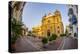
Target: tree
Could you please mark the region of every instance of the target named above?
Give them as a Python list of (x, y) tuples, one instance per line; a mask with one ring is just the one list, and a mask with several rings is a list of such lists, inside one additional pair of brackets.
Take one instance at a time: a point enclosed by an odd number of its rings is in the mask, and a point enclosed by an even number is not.
[(18, 37), (19, 38), (22, 34), (22, 24), (23, 26), (22, 22), (18, 21), (14, 18), (11, 18), (11, 50), (12, 52), (15, 51), (15, 43)]
[(60, 34), (61, 38), (62, 37), (66, 36), (66, 34)]
[(12, 18), (11, 21), (11, 29), (12, 33), (13, 33), (11, 37), (12, 39), (11, 38), (12, 43), (16, 42), (12, 40), (14, 39), (15, 40), (22, 35), (22, 24), (23, 26), (22, 22), (18, 21), (14, 18)]
[(57, 36), (56, 34), (52, 34), (52, 36), (50, 36), (49, 41), (56, 40)]
[(48, 40), (45, 36), (42, 40), (43, 45), (44, 44), (48, 43)]

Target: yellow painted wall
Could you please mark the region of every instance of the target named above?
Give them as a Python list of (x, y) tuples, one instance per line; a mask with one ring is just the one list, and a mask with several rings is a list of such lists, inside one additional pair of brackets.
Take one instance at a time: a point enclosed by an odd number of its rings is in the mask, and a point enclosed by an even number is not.
[(41, 26), (35, 27), (36, 28), (32, 30), (35, 31), (36, 31), (35, 34), (36, 36), (47, 37), (48, 35), (47, 36), (48, 31), (50, 31), (50, 35), (55, 34), (59, 35), (58, 36), (63, 33), (64, 33), (64, 29), (61, 17), (60, 11), (55, 11), (54, 15), (48, 15), (43, 17), (41, 22), (42, 22)]

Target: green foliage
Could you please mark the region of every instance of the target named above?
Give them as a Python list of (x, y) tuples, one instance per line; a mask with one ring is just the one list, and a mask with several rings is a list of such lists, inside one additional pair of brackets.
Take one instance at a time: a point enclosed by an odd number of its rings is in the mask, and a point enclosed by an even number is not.
[(11, 42), (14, 43), (16, 42), (14, 41), (18, 40), (16, 39), (22, 35), (22, 24), (23, 26), (22, 22), (18, 21), (14, 18), (11, 18), (11, 32), (14, 34), (11, 34)]
[(49, 41), (56, 40), (57, 36), (56, 34), (52, 34), (52, 36), (50, 36)]
[(14, 44), (16, 42), (17, 38), (17, 36), (13, 36), (12, 38), (11, 36), (11, 43)]
[(43, 45), (44, 44), (48, 43), (48, 40), (45, 36), (42, 40)]
[(62, 37), (66, 36), (66, 34), (60, 34), (61, 38)]
[(49, 41), (52, 41), (53, 40), (52, 35), (49, 39)]

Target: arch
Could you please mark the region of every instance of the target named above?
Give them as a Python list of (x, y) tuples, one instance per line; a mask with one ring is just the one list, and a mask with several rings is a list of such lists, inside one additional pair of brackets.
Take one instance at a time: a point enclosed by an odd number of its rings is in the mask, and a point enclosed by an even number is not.
[(22, 21), (22, 15), (23, 9), (26, 3), (27, 2), (23, 2), (19, 1), (18, 2), (16, 1), (10, 1), (9, 4), (9, 16), (10, 18), (14, 18), (18, 21)]

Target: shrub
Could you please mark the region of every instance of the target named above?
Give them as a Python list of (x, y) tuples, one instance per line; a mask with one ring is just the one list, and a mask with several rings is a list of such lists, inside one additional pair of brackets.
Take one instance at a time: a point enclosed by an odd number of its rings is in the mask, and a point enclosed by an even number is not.
[(18, 22), (15, 18), (11, 18), (11, 33), (12, 31), (11, 38), (11, 43), (15, 43), (18, 37), (19, 38), (21, 35), (22, 37), (22, 29), (23, 23), (19, 21)]
[(42, 40), (43, 45), (44, 44), (48, 43), (48, 40), (45, 36)]
[(12, 38), (11, 36), (11, 43), (14, 44), (15, 44), (16, 40), (17, 40), (17, 36), (13, 36)]
[(50, 36), (49, 41), (56, 40), (57, 36), (56, 34), (52, 34), (52, 36)]
[(50, 36), (49, 41), (52, 41), (54, 39), (51, 37)]
[(66, 34), (60, 34), (61, 38), (62, 37), (66, 36)]

